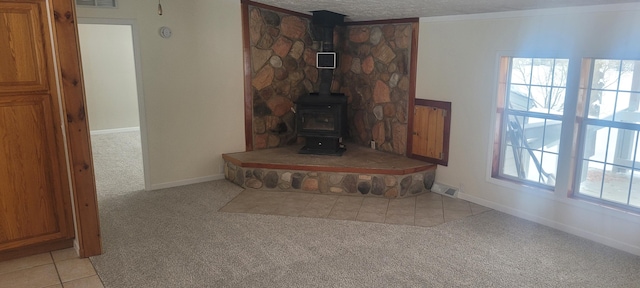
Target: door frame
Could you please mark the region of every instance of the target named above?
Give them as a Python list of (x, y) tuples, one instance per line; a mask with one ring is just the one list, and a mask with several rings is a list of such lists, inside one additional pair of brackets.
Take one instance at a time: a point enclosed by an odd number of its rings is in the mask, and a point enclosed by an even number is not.
[[(142, 152), (143, 164), (144, 184), (145, 190), (151, 190), (149, 177), (148, 173), (149, 169), (147, 131), (145, 108), (144, 93), (142, 82), (141, 54), (139, 47), (139, 36), (136, 21), (132, 19), (99, 18), (98, 18), (78, 18), (77, 24), (119, 25), (126, 25), (131, 27), (134, 61), (136, 80), (138, 111), (140, 130)], [(89, 116), (91, 111), (88, 111)]]

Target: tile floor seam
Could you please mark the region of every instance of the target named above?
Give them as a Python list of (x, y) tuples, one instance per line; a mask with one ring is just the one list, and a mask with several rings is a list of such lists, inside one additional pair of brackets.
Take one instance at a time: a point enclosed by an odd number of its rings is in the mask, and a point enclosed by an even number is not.
[(59, 272), (57, 264), (53, 256), (52, 252), (49, 252), (51, 258), (54, 265), (54, 269), (56, 270), (56, 274), (58, 278), (59, 284), (62, 286), (63, 283)]
[(417, 226), (416, 223), (417, 208), (418, 201), (418, 197), (416, 196), (414, 200), (414, 204), (413, 207), (414, 205), (413, 220), (413, 226)]
[(386, 223), (387, 218), (387, 214), (389, 210), (389, 206), (390, 200), (387, 199), (386, 204), (386, 206), (384, 216), (383, 223)]
[[(17, 270), (12, 271), (3, 273), (0, 273), (0, 277), (1, 276), (15, 272), (16, 272), (33, 268), (44, 266), (51, 264), (55, 264), (52, 262), (50, 263), (46, 263), (38, 265), (31, 266), (22, 268)], [(6, 261), (10, 261), (12, 260), (8, 260)]]
[(361, 201), (360, 201), (359, 206), (357, 210), (356, 217), (355, 219), (357, 219), (357, 217), (359, 213), (359, 212), (362, 208), (362, 206), (364, 202), (364, 198), (360, 200), (363, 200)]
[(87, 257), (87, 258), (91, 264), (92, 268), (93, 267), (95, 274), (96, 275), (89, 276), (84, 278), (94, 277), (92, 276), (97, 276), (100, 281), (100, 282), (103, 286), (104, 288), (104, 283), (100, 276), (97, 272), (97, 270), (93, 262), (90, 257)]
[(95, 275), (94, 275), (83, 277), (71, 280), (64, 282), (61, 283), (61, 284), (64, 288), (64, 284), (68, 284), (68, 283), (85, 279), (91, 278), (97, 276), (103, 286), (104, 286), (104, 284), (102, 280), (98, 274), (97, 275), (97, 271)]
[[(331, 215), (338, 202), (338, 198), (339, 199), (342, 197), (340, 196), (339, 196), (334, 203), (330, 210), (328, 215)], [(329, 218), (329, 216), (326, 217)]]

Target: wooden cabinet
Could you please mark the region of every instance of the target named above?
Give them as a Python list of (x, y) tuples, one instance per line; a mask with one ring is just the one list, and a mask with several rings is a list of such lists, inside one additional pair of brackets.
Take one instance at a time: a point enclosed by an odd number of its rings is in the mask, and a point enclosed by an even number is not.
[(427, 161), (445, 166), (448, 165), (450, 123), (451, 107), (451, 103), (438, 101), (419, 99), (415, 100), (411, 140), (411, 147), (409, 155), (410, 157)]
[(57, 79), (55, 61), (52, 51), (52, 40), (47, 3), (43, 0), (30, 1), (0, 1), (0, 88), (0, 170), (0, 254), (1, 259), (20, 249), (29, 249), (39, 245), (48, 245), (53, 249), (71, 246), (74, 235), (70, 192), (63, 137), (58, 83)]

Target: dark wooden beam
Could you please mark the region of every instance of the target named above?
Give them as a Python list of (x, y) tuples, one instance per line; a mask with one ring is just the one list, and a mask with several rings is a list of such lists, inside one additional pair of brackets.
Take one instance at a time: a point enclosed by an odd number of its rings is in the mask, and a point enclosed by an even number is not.
[(79, 253), (82, 258), (102, 254), (102, 248), (96, 190), (89, 130), (86, 112), (86, 103), (81, 66), (75, 9), (75, 2), (71, 0), (53, 0), (54, 28), (56, 37), (55, 41), (57, 45), (56, 50), (59, 66), (61, 86), (61, 97), (66, 120), (67, 147), (70, 166), (71, 180), (75, 208), (76, 234), (79, 247)]
[(252, 86), (251, 51), (251, 47), (249, 29), (250, 31), (249, 22), (249, 1), (243, 0), (241, 4), (242, 36), (243, 41), (244, 85), (244, 109), (245, 131), (245, 151), (253, 151), (253, 103)]
[(405, 154), (409, 157), (413, 155), (413, 146), (412, 135), (414, 127), (413, 123), (414, 121), (414, 114), (416, 95), (417, 72), (419, 32), (419, 22), (412, 22), (412, 36), (411, 43), (410, 68), (409, 83), (410, 81), (409, 89), (407, 113), (407, 129), (406, 150)]

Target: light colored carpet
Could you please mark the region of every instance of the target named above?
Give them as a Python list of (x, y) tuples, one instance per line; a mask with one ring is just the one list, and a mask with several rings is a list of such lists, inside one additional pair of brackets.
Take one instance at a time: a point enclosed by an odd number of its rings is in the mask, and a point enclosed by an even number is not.
[(518, 218), (494, 211), (428, 228), (422, 227), (309, 218), (218, 212), (218, 210), (242, 191), (239, 187), (223, 180), (156, 191), (136, 191), (99, 199), (100, 206), (104, 254), (91, 259), (106, 287), (640, 287), (640, 257), (623, 252)]
[(144, 190), (144, 181), (141, 144), (140, 135), (139, 131), (127, 132), (93, 135), (91, 137), (97, 191), (100, 199), (115, 197), (135, 191), (139, 191)]

